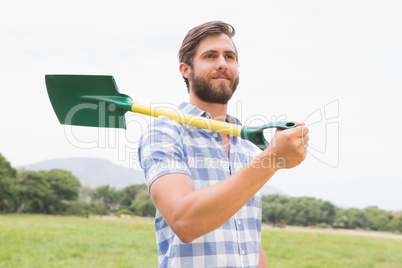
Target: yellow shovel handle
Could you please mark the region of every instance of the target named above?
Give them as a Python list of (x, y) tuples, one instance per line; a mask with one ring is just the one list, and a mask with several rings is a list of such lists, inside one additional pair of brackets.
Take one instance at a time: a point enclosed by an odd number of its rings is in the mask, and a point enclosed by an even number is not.
[(139, 113), (155, 117), (164, 116), (168, 117), (179, 123), (189, 125), (200, 128), (207, 129), (218, 132), (241, 137), (241, 132), (242, 126), (238, 125), (216, 120), (211, 119), (204, 117), (186, 114), (178, 110), (172, 111), (156, 108), (150, 108), (149, 106), (143, 105), (135, 101), (132, 106), (132, 112)]

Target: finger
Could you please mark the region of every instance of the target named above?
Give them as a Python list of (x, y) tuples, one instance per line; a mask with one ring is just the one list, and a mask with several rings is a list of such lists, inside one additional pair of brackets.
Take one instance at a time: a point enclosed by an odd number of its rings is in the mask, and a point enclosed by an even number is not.
[(302, 126), (302, 135), (305, 136), (309, 133), (309, 131), (308, 127)]
[(302, 137), (302, 141), (304, 144), (308, 143), (309, 139), (309, 136), (307, 135)]
[(299, 138), (306, 136), (309, 132), (309, 129), (307, 127), (303, 126), (298, 126), (295, 128), (294, 129), (296, 132), (296, 137), (300, 137)]

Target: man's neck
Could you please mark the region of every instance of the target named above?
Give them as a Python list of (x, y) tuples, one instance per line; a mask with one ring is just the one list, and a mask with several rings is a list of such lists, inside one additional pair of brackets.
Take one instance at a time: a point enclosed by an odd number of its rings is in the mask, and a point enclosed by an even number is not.
[(226, 121), (227, 105), (228, 104), (208, 103), (203, 101), (191, 94), (190, 95), (190, 104), (191, 104), (197, 107), (202, 110), (207, 112), (210, 114), (212, 119), (222, 121)]

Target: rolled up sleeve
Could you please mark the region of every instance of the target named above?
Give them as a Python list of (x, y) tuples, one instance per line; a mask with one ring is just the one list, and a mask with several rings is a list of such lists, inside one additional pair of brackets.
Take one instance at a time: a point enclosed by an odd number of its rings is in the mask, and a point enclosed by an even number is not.
[(154, 181), (164, 175), (172, 173), (182, 173), (191, 176), (185, 155), (182, 141), (184, 128), (176, 122), (166, 117), (159, 117), (144, 131), (139, 144), (138, 153), (140, 164), (144, 172), (147, 185), (149, 190)]

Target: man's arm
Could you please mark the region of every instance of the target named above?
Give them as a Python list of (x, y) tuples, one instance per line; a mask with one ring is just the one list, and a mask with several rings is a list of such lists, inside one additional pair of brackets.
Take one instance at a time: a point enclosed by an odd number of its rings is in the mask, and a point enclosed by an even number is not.
[(228, 220), (245, 204), (252, 198), (255, 194), (276, 171), (273, 169), (260, 169), (249, 165), (223, 181), (214, 185), (195, 191), (192, 179), (187, 174), (170, 174), (162, 176), (153, 183), (150, 189), (151, 196), (159, 210), (169, 225), (172, 229), (184, 243), (188, 243), (197, 238), (218, 228)]
[(267, 268), (268, 266), (268, 265), (265, 254), (261, 245), (260, 244), (259, 257), (259, 268)]
[[(155, 204), (169, 225), (172, 229), (184, 243), (188, 243), (199, 237), (208, 233), (218, 228), (228, 220), (250, 200), (258, 191), (276, 172), (280, 168), (291, 168), (301, 163), (306, 158), (306, 151), (304, 145), (308, 140), (308, 128), (298, 127), (284, 131), (277, 131), (269, 147), (242, 169), (224, 180), (214, 185), (195, 191), (193, 181), (188, 175), (184, 174), (174, 173), (165, 175), (155, 180), (150, 188), (150, 193)], [(272, 163), (278, 163), (281, 156), (286, 166), (281, 167), (273, 166)]]

